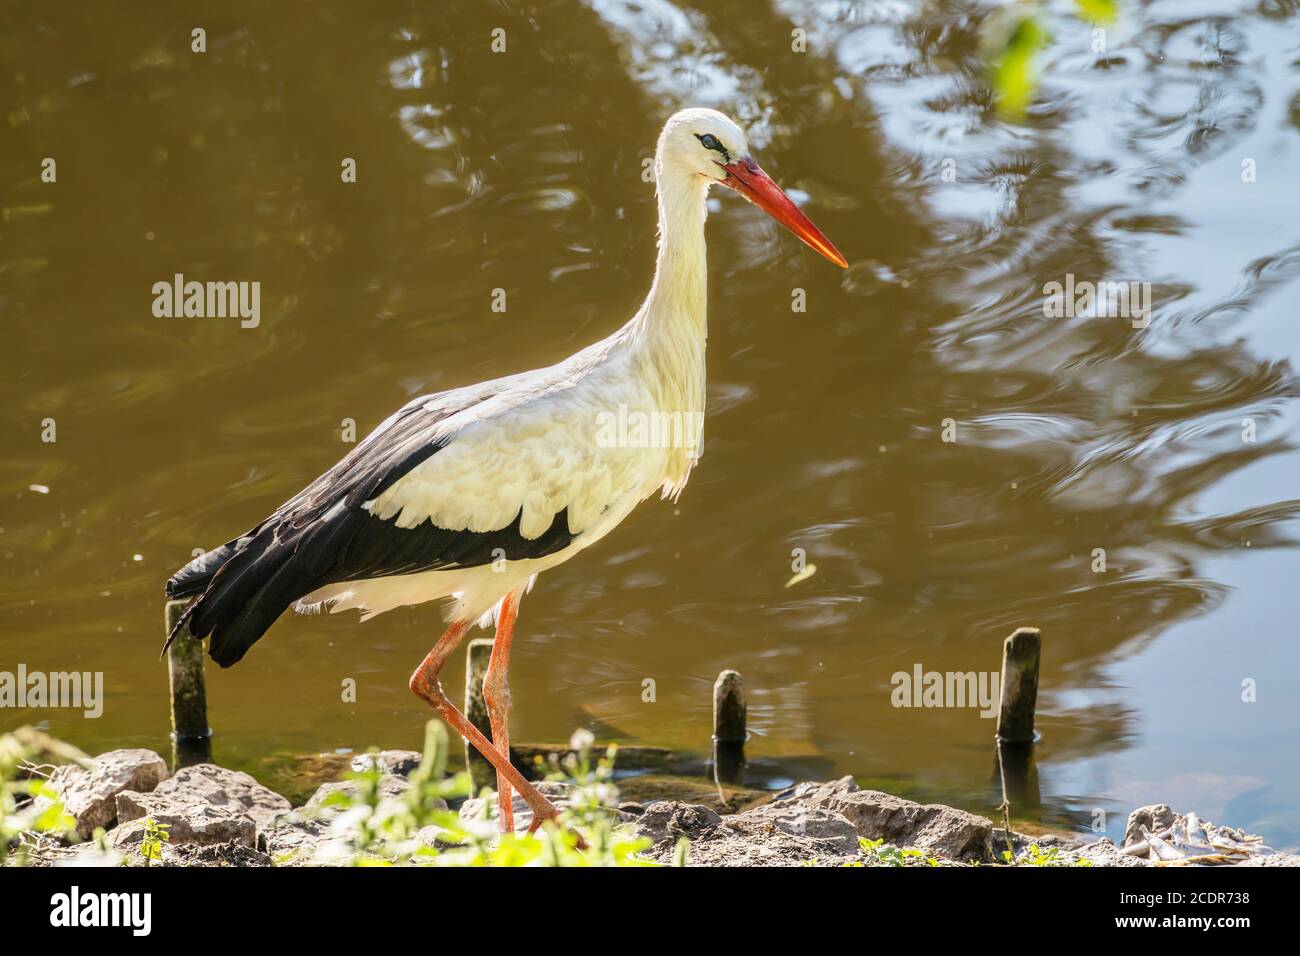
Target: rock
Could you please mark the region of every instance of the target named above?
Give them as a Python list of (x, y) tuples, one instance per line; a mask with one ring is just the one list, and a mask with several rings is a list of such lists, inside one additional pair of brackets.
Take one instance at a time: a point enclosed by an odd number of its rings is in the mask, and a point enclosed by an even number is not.
[(415, 841), (422, 846), (441, 850), (453, 846), (459, 846), (460, 844), (451, 840), (447, 835), (447, 831), (440, 827), (433, 825), (422, 827), (415, 835)]
[(691, 841), (688, 853), (688, 865), (767, 866), (795, 866), (817, 861), (844, 862), (855, 857), (858, 851), (858, 835), (852, 824), (840, 814), (819, 807), (794, 804), (770, 804), (723, 818), (705, 806), (662, 801), (650, 805), (636, 822), (636, 833), (655, 842), (648, 855), (661, 862), (670, 862), (681, 836)]
[(150, 792), (168, 778), (167, 763), (156, 753), (147, 749), (123, 749), (106, 752), (94, 758), (89, 768), (70, 765), (59, 767), (51, 777), (51, 783), (61, 792), (65, 808), (77, 821), (77, 830), (82, 837), (90, 837), (97, 827), (109, 828), (117, 817), (116, 798), (122, 791)]
[(273, 862), (269, 855), (237, 842), (223, 844), (203, 845), (183, 845), (165, 848), (163, 862), (167, 865), (196, 866), (262, 867), (271, 866)]
[[(196, 843), (174, 844), (166, 843), (162, 845), (161, 858), (150, 862), (150, 866), (217, 867), (260, 867), (272, 865), (271, 857), (241, 842), (231, 841), (223, 843), (202, 844)], [(138, 866), (144, 864), (137, 856), (137, 842), (124, 844), (119, 853), (126, 855), (126, 862)], [(127, 827), (140, 827), (134, 822)], [(119, 858), (118, 866), (123, 861)]]
[(860, 791), (852, 776), (845, 776), (836, 780), (827, 782), (803, 782), (778, 793), (772, 798), (772, 802), (806, 802), (818, 805), (829, 799)]
[(32, 865), (45, 865), (57, 867), (97, 868), (111, 868), (121, 866), (124, 861), (123, 854), (110, 846), (101, 850), (97, 842), (86, 842), (69, 847), (63, 848), (64, 852), (42, 858), (38, 856), (28, 861)]
[[(1214, 824), (1192, 812), (1178, 813), (1163, 803), (1137, 808), (1127, 820), (1125, 839), (1126, 855), (1137, 857), (1153, 865), (1245, 865), (1254, 860), (1270, 860), (1280, 855), (1259, 837), (1251, 835), (1239, 828)], [(1289, 865), (1285, 863), (1261, 862), (1248, 865)]]
[[(1029, 822), (1022, 831), (1011, 830), (1011, 850), (1015, 858), (1019, 859), (1033, 846), (1037, 846), (1040, 852), (1048, 852), (1054, 849), (1058, 850), (1064, 859), (1072, 862), (1086, 842), (1076, 833), (1052, 830)], [(1006, 831), (1001, 827), (995, 827), (992, 831), (992, 846), (999, 865), (1004, 861), (1004, 853), (1008, 850)]]
[(944, 806), (919, 804), (881, 792), (859, 790), (850, 776), (826, 783), (804, 783), (778, 794), (770, 803), (729, 816), (720, 816), (707, 807), (666, 801), (650, 804), (636, 823), (636, 832), (655, 842), (651, 855), (664, 862), (670, 859), (677, 840), (683, 836), (690, 840), (689, 861), (695, 865), (800, 865), (812, 862), (846, 862), (860, 856), (859, 838), (882, 839), (891, 845), (921, 849), (928, 854), (964, 862), (992, 862), (992, 824), (985, 818)]
[(850, 776), (825, 784), (802, 784), (777, 796), (772, 806), (795, 805), (820, 807), (841, 815), (852, 825), (859, 836), (874, 840), (882, 839), (890, 845), (920, 849), (930, 854), (961, 862), (993, 862), (992, 825), (987, 818), (954, 808), (936, 804), (921, 804), (878, 791), (859, 790)]
[[(354, 781), (337, 781), (321, 785), (300, 810), (280, 814), (261, 833), (261, 846), (276, 864), (346, 863), (349, 857), (349, 841), (355, 836), (360, 821), (344, 814), (342, 808), (327, 806), (328, 799), (339, 793), (356, 795), (359, 786)], [(386, 772), (379, 781), (380, 803), (398, 798), (413, 786), (408, 779)]]
[[(257, 842), (257, 825), (248, 815), (224, 808), (186, 799), (172, 799), (150, 811), (147, 816), (159, 824), (168, 825), (168, 845), (174, 847), (181, 845), (194, 844), (205, 846), (232, 843), (254, 849)], [(145, 818), (139, 817), (119, 824), (110, 834), (114, 846), (126, 852), (143, 841)]]
[(361, 773), (377, 768), (383, 773), (406, 778), (420, 765), (422, 754), (416, 751), (396, 750), (387, 750), (374, 753), (361, 754), (353, 757), (350, 763), (350, 769), (354, 772)]
[(721, 824), (722, 818), (707, 806), (686, 804), (676, 801), (657, 801), (646, 807), (636, 822), (637, 835), (651, 839), (656, 846), (670, 841), (674, 846), (679, 837), (684, 836), (693, 841), (699, 840)]
[(1150, 864), (1143, 858), (1125, 854), (1108, 838), (1102, 838), (1097, 841), (1075, 849), (1071, 851), (1072, 859), (1082, 858), (1088, 860), (1097, 866), (1130, 866), (1145, 867)]
[(1144, 841), (1140, 829), (1144, 825), (1152, 833), (1159, 834), (1173, 826), (1178, 816), (1167, 804), (1156, 804), (1137, 808), (1130, 815), (1127, 822), (1122, 846), (1127, 846)]
[[(331, 809), (324, 807), (325, 801), (336, 793), (345, 793), (355, 796), (359, 791), (357, 782), (352, 781), (338, 781), (321, 785), (303, 807), (308, 813)], [(379, 780), (380, 801), (399, 797), (411, 788), (412, 784), (403, 777), (386, 773)], [(288, 809), (287, 802), (284, 809)]]
[[(222, 814), (197, 816), (203, 807), (219, 810), (231, 817), (246, 817), (256, 829), (269, 827), (275, 816), (291, 809), (288, 800), (260, 784), (248, 774), (209, 764), (197, 764), (183, 769), (149, 793), (123, 792), (117, 797), (117, 817), (120, 825), (144, 817), (151, 817), (159, 822), (168, 822), (194, 815), (197, 826), (171, 830), (172, 842), (224, 842), (235, 837), (216, 838), (215, 833), (221, 829), (216, 821)], [(177, 836), (191, 832), (198, 834), (209, 834), (192, 840)]]
[(323, 844), (331, 840), (329, 817), (310, 817), (298, 810), (277, 819), (266, 831), (261, 841), (263, 848), (277, 865), (293, 862), (307, 862)]
[[(486, 796), (467, 799), (461, 806), (458, 814), (463, 821), (483, 820), (486, 807), (487, 819), (495, 820), (497, 809), (497, 795), (489, 792)], [(568, 807), (572, 784), (554, 781), (542, 781), (534, 784), (542, 795), (546, 797), (561, 811)], [(512, 802), (516, 832), (524, 832), (531, 824), (533, 815), (531, 809), (518, 792), (513, 792)], [(621, 807), (607, 807), (608, 812), (618, 824), (630, 823), (637, 818), (637, 814)]]
[[(473, 797), (464, 801), (459, 811), (459, 815), (462, 820), (476, 820), (482, 817), (486, 801), (488, 805), (489, 816), (494, 819), (496, 813), (497, 797), (495, 793), (491, 793), (484, 797)], [(558, 809), (563, 810), (568, 806), (568, 794), (572, 788), (570, 784), (552, 781), (543, 781), (534, 784), (542, 795), (548, 798)], [(512, 798), (515, 832), (526, 831), (532, 820), (532, 811), (519, 793), (514, 791)]]
[(318, 858), (325, 856), (324, 849), (328, 844), (342, 848), (345, 841), (345, 836), (331, 834), (331, 820), (327, 817), (310, 817), (298, 810), (277, 819), (265, 832), (261, 846), (277, 865), (300, 863), (309, 863)]
[(817, 855), (856, 855), (860, 848), (858, 832), (852, 823), (840, 813), (815, 806), (770, 804), (739, 814), (727, 821), (730, 828), (755, 833), (768, 833), (775, 831), (816, 842)]
[(1248, 867), (1300, 866), (1300, 856), (1293, 854), (1280, 852), (1269, 855), (1253, 856), (1235, 866)]

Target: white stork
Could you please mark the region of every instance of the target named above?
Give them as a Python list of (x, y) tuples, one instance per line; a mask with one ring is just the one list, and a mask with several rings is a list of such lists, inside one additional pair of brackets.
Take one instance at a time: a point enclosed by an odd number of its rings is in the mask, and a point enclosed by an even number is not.
[[(745, 136), (733, 121), (713, 109), (685, 109), (665, 122), (655, 152), (659, 239), (655, 277), (645, 302), (620, 330), (553, 366), (414, 399), (386, 420), (348, 455), (247, 533), (191, 561), (165, 584), (169, 598), (193, 598), (167, 643), (187, 624), (194, 638), (211, 637), (209, 654), (223, 668), (238, 662), (288, 606), (305, 613), (359, 609), (364, 619), (394, 608), (450, 598), (446, 631), (410, 678), (410, 687), (491, 762), (497, 771), (499, 827), (513, 832), (511, 789), (517, 789), (533, 812), (532, 829), (558, 812), (509, 762), (507, 668), (519, 602), (540, 572), (561, 564), (604, 537), (649, 495), (678, 496), (698, 454), (696, 433), (677, 443), (599, 440), (599, 427), (612, 415), (641, 413), (643, 421), (701, 421), (705, 403), (706, 257), (704, 231), (707, 193), (716, 182), (737, 191), (839, 267), (848, 266), (842, 255), (750, 157)], [(484, 685), (493, 741), (489, 742), (446, 697), (438, 673), (472, 624), (496, 621), (496, 637)]]

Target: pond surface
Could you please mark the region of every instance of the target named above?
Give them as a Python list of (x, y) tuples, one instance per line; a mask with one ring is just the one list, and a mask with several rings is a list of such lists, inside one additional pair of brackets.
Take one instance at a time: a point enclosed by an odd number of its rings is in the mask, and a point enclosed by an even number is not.
[[(512, 671), (515, 740), (555, 741), (586, 725), (603, 737), (699, 751), (709, 746), (711, 682), (722, 667), (741, 670), (749, 692), (751, 779), (761, 784), (852, 773), (863, 783), (990, 813), (999, 802), (990, 721), (973, 708), (895, 708), (893, 674), (996, 670), (1003, 638), (1021, 624), (1044, 633), (1037, 767), (1041, 806), (1015, 806), (1017, 818), (1120, 833), (1128, 810), (1158, 800), (1267, 835), (1276, 847), (1300, 845), (1298, 612), (1300, 187), (1300, 8), (1293, 0), (1125, 2), (1103, 45), (1067, 2), (1050, 3), (1039, 97), (1021, 122), (998, 119), (980, 77), (978, 2), (495, 2), (100, 5), (18, 2), (0, 42), (0, 314), (4, 322), (0, 495), (0, 669), (103, 671), (107, 702), (96, 721), (61, 710), (0, 710), (0, 729), (38, 720), (87, 749), (168, 745), (161, 584), (190, 554), (241, 533), (347, 451), (345, 419), (363, 435), (409, 397), (550, 363), (622, 325), (644, 295), (654, 263), (655, 200), (641, 173), (663, 119), (681, 105), (718, 106), (747, 126), (756, 157), (842, 249), (852, 268), (836, 270), (733, 195), (716, 195), (710, 220), (709, 411), (703, 460), (678, 504), (648, 502), (596, 549), (544, 576), (523, 606)], [(237, 668), (208, 671), (217, 760), (255, 772), (294, 753), (418, 745), (426, 716), (405, 682), (441, 628), (432, 606), (378, 617), (283, 618)], [(155, 318), (152, 285), (174, 277), (261, 282), (261, 321)], [(1045, 316), (1045, 285), (1070, 281), (1151, 283), (1147, 324), (1084, 306), (1071, 317)], [(798, 548), (817, 573), (787, 588)], [(57, 159), (57, 183), (41, 182), (43, 158)], [(191, 53), (191, 29), (202, 26), (208, 52)], [(357, 183), (341, 183), (343, 159), (356, 159)]]

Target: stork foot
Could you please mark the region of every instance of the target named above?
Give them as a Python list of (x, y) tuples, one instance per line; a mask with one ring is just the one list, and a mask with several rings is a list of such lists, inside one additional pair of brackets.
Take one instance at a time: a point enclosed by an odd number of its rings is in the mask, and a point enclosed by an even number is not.
[[(535, 833), (547, 819), (554, 819), (558, 814), (558, 810), (556, 815), (551, 817), (542, 817), (535, 813), (534, 814), (527, 831), (530, 835)], [(582, 851), (589, 849), (588, 845), (581, 835), (577, 830), (570, 828), (565, 829), (575, 840), (575, 849)]]

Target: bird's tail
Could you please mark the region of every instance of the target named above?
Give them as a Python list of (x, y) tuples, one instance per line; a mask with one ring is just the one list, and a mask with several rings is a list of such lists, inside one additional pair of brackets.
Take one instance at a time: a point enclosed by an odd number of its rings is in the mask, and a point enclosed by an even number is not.
[(166, 584), (166, 594), (172, 598), (194, 597), (167, 638), (164, 651), (187, 624), (194, 639), (210, 637), (209, 656), (225, 668), (237, 662), (292, 602), (305, 593), (301, 562), (294, 561), (294, 548), (279, 540), (272, 529), (255, 531), (197, 558), (181, 569)]
[(206, 590), (214, 575), (245, 545), (250, 541), (250, 537), (243, 537), (229, 542), (217, 548), (199, 555), (179, 570), (166, 582), (165, 589), (166, 596), (170, 599), (180, 599), (201, 594)]

